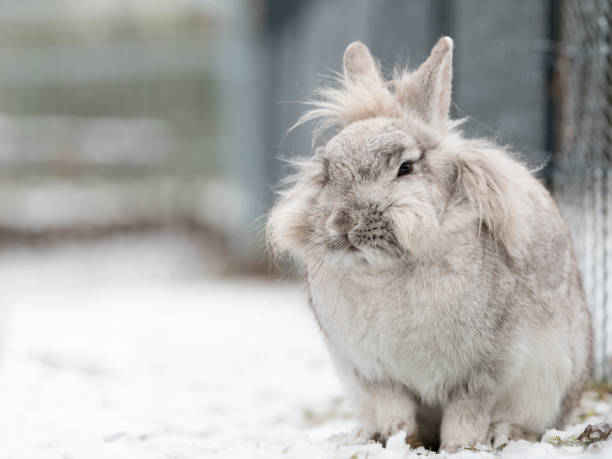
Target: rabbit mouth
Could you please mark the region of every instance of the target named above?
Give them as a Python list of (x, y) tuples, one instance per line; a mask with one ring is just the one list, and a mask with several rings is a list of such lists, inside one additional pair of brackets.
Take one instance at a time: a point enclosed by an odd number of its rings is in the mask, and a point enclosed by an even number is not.
[(395, 258), (395, 253), (391, 250), (387, 248), (379, 246), (369, 246), (371, 245), (359, 246), (351, 244), (339, 253), (343, 265), (351, 267), (371, 267), (384, 266), (389, 267)]
[(393, 269), (396, 265), (399, 259), (395, 251), (390, 248), (370, 245), (356, 245), (352, 243), (341, 244), (343, 245), (338, 244), (329, 250), (325, 259), (328, 266), (333, 269), (335, 268), (361, 274), (373, 273), (377, 273), (383, 270)]
[(335, 265), (347, 268), (364, 268), (381, 266), (385, 266), (389, 267), (397, 257), (397, 251), (393, 245), (384, 241), (377, 241), (374, 243), (362, 243), (362, 241), (355, 241), (349, 235), (335, 236), (329, 241), (330, 257), (328, 260)]
[(363, 266), (370, 265), (370, 261), (367, 255), (359, 248), (351, 244), (344, 252), (342, 255), (342, 261), (345, 266), (352, 266), (359, 265)]

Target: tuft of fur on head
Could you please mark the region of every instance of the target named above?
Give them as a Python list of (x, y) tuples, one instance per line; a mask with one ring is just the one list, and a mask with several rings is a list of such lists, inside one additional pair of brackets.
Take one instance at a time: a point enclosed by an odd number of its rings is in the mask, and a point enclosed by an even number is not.
[(337, 87), (325, 86), (317, 89), (315, 93), (319, 98), (304, 103), (312, 108), (304, 113), (290, 129), (291, 130), (311, 120), (317, 120), (314, 133), (315, 139), (331, 128), (343, 128), (356, 121), (380, 116), (384, 117), (397, 118), (402, 116), (402, 107), (393, 95), (381, 81), (378, 75), (368, 75), (355, 79), (349, 78), (345, 75), (341, 75), (336, 78)]
[[(414, 72), (406, 68), (396, 70), (393, 80), (385, 82), (379, 67), (364, 44), (357, 41), (348, 46), (343, 59), (344, 73), (336, 77), (337, 87), (324, 86), (315, 90), (316, 99), (304, 102), (312, 109), (305, 112), (290, 129), (291, 130), (311, 120), (318, 120), (315, 130), (315, 138), (330, 128), (342, 128), (356, 121), (376, 117), (401, 118), (412, 112), (428, 122), (438, 122), (447, 121), (447, 115), (451, 94), (453, 40), (449, 37), (442, 37), (434, 48), (428, 60)], [(445, 88), (440, 91), (434, 91), (436, 87)], [(431, 104), (438, 108), (432, 112)]]
[[(396, 71), (391, 81), (385, 81), (378, 65), (365, 45), (359, 42), (349, 45), (344, 56), (344, 74), (337, 77), (338, 87), (324, 87), (317, 90), (318, 99), (307, 102), (312, 108), (301, 116), (292, 129), (310, 120), (317, 120), (314, 138), (331, 127), (343, 132), (356, 123), (372, 119), (396, 120), (410, 130), (424, 132), (430, 143), (424, 150), (437, 150), (439, 155), (454, 165), (455, 189), (453, 202), (458, 205), (465, 201), (477, 218), (477, 238), (486, 235), (503, 247), (510, 256), (518, 256), (524, 253), (527, 242), (525, 222), (533, 209), (525, 197), (524, 185), (533, 179), (529, 171), (502, 148), (483, 140), (464, 139), (457, 128), (463, 120), (450, 120), (448, 116), (451, 101), (452, 61), (453, 41), (444, 36), (438, 42), (425, 62), (415, 71), (405, 69)], [(318, 153), (295, 164), (297, 172), (290, 180), (270, 214), (267, 227), (268, 245), (276, 252), (288, 252), (299, 258), (321, 242), (311, 227), (317, 219), (313, 205), (326, 182), (326, 160), (322, 154)], [(403, 231), (418, 231), (414, 224), (428, 220), (435, 227), (431, 212), (413, 205), (413, 214), (400, 216), (401, 209), (390, 209), (388, 213), (398, 215), (397, 220), (405, 223)], [(414, 242), (412, 236), (405, 236), (404, 240)]]

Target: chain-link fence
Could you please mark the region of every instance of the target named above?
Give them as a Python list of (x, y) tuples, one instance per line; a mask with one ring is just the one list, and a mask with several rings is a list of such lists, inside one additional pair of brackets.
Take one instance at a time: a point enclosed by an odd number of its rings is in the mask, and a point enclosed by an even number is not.
[(560, 102), (557, 152), (553, 155), (554, 177), (554, 192), (572, 231), (587, 296), (593, 315), (595, 378), (612, 380), (612, 128), (612, 0), (567, 0), (560, 3), (558, 57), (556, 71), (550, 88)]

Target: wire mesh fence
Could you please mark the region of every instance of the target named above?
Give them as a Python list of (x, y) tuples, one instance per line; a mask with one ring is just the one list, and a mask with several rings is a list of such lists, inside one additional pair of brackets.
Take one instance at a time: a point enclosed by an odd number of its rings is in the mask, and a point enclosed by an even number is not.
[(578, 260), (582, 272), (586, 294), (593, 316), (595, 377), (599, 380), (612, 380), (612, 135), (612, 0), (566, 0), (560, 4), (560, 37), (556, 77), (551, 89), (556, 91), (560, 102), (558, 147), (554, 157), (554, 192), (569, 224), (574, 238)]

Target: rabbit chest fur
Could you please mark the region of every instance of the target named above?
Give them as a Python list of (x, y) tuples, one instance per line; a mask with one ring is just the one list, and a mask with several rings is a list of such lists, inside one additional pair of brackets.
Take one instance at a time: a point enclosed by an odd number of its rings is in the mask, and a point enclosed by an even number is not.
[(442, 274), (436, 267), (415, 267), (409, 277), (402, 273), (382, 275), (367, 275), (335, 270), (329, 272), (323, 268), (309, 279), (313, 310), (326, 339), (339, 359), (343, 359), (365, 381), (396, 381), (414, 390), (431, 403), (445, 400), (448, 388), (466, 378), (466, 372), (476, 364), (482, 348), (492, 347), (491, 339), (482, 336), (482, 323), (474, 324), (465, 310), (464, 276), (451, 273)]

